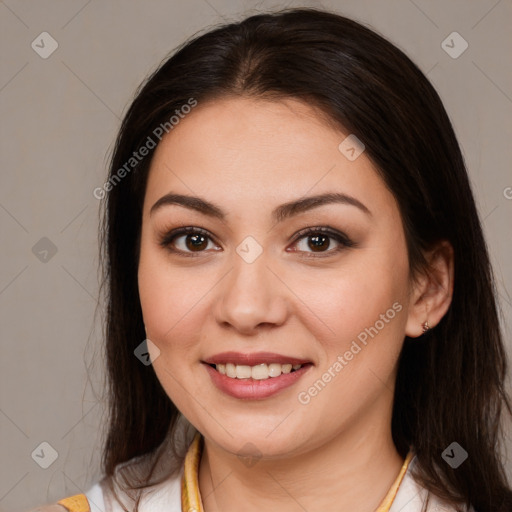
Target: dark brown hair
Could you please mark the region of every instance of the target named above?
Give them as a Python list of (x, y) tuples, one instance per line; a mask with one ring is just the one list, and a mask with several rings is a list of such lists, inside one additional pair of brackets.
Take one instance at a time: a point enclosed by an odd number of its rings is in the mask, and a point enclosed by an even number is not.
[[(161, 123), (167, 123), (176, 110), (193, 98), (200, 104), (220, 97), (239, 96), (274, 99), (294, 97), (317, 107), (344, 131), (355, 134), (366, 146), (366, 153), (397, 200), (404, 226), (412, 275), (425, 269), (423, 252), (439, 240), (448, 240), (454, 248), (455, 272), (452, 304), (438, 326), (420, 339), (405, 339), (399, 362), (392, 419), (393, 442), (403, 457), (411, 446), (417, 454), (419, 468), (415, 477), (432, 493), (457, 506), (472, 505), (477, 512), (512, 511), (512, 495), (499, 454), (501, 438), (500, 421), (502, 409), (512, 412), (505, 392), (506, 356), (500, 333), (494, 282), (483, 234), (459, 145), (439, 96), (421, 71), (404, 53), (373, 31), (343, 16), (311, 9), (293, 9), (270, 14), (261, 14), (210, 31), (187, 42), (159, 67), (139, 90), (122, 123), (111, 162), (111, 180)], [(137, 273), (143, 202), (153, 149), (120, 180), (113, 183), (106, 199), (102, 240), (107, 298), (106, 349), (109, 384), (109, 425), (103, 456), (103, 472), (110, 478), (116, 466), (140, 455), (156, 457), (158, 449), (173, 431), (179, 412), (164, 391), (151, 366), (144, 366), (133, 354), (145, 336), (137, 283)], [(470, 454), (468, 460), (454, 470), (441, 457), (441, 452), (455, 440)], [(150, 483), (141, 481), (139, 488)]]

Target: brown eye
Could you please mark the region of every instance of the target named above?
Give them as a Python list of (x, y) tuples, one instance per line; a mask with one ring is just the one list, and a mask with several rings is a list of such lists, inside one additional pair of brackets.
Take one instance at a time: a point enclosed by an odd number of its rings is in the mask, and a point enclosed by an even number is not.
[[(315, 257), (310, 253), (316, 253), (320, 256), (328, 256), (333, 255), (346, 248), (354, 247), (356, 244), (350, 240), (347, 236), (341, 233), (325, 227), (309, 228), (299, 233), (294, 244), (296, 248), (292, 251), (304, 252), (306, 256)], [(333, 244), (335, 247), (331, 248)]]
[(324, 250), (329, 248), (330, 242), (330, 238), (325, 235), (315, 235), (307, 237), (308, 241), (308, 247), (312, 249), (315, 252), (319, 252), (317, 251), (323, 252)]
[(192, 251), (200, 251), (206, 248), (208, 244), (207, 237), (201, 234), (189, 234), (185, 236), (185, 246)]
[(191, 253), (200, 253), (204, 252), (209, 248), (216, 247), (208, 233), (202, 229), (191, 227), (187, 227), (185, 228), (180, 228), (167, 233), (160, 241), (161, 246), (175, 253), (181, 253), (186, 256), (191, 255)]

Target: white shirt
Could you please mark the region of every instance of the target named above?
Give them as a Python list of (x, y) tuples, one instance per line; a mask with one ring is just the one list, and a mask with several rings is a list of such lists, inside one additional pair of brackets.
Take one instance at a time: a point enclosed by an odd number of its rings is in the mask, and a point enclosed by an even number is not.
[[(140, 512), (181, 512), (181, 480), (183, 468), (164, 482), (154, 487), (154, 491), (142, 498), (139, 508)], [(389, 512), (421, 512), (427, 496), (427, 491), (416, 482), (410, 473), (416, 462), (416, 456), (411, 461), (398, 490)], [(121, 506), (113, 499), (111, 504), (109, 500), (104, 498), (101, 486), (97, 483), (90, 488), (86, 493), (92, 512), (123, 512)], [(429, 504), (427, 510), (429, 512), (455, 512), (454, 508), (443, 504), (438, 498), (430, 494)], [(467, 512), (475, 512), (472, 508)]]
[[(152, 492), (142, 497), (139, 509), (140, 512), (181, 512), (181, 484), (182, 468), (179, 473), (173, 476), (164, 482), (152, 488)], [(90, 505), (91, 512), (123, 512), (122, 506), (115, 500), (105, 499), (100, 483), (96, 483), (85, 493)]]

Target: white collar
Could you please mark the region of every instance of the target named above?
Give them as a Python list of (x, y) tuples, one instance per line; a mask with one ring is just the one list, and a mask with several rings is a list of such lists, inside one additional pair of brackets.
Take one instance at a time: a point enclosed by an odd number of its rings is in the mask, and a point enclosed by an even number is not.
[[(409, 465), (392, 504), (389, 512), (423, 512), (423, 507), (429, 495), (429, 504), (426, 512), (455, 512), (456, 509), (448, 505), (444, 505), (440, 499), (429, 493), (413, 479), (411, 471), (417, 463), (417, 458), (413, 457)], [(151, 488), (151, 491), (142, 497), (139, 512), (181, 512), (181, 480), (183, 471), (183, 467), (163, 483)], [(105, 499), (100, 484), (96, 483), (86, 493), (92, 512), (123, 512), (122, 507), (114, 500)], [(467, 512), (475, 512), (472, 508)]]

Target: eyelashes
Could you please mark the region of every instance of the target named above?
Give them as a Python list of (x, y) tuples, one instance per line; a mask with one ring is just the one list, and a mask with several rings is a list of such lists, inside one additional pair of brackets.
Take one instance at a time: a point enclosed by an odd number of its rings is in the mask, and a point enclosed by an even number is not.
[(208, 232), (200, 228), (192, 227), (184, 227), (182, 228), (178, 228), (167, 233), (159, 240), (159, 245), (174, 253), (184, 253), (185, 256), (194, 256), (194, 252), (196, 253), (205, 251), (191, 251), (188, 253), (181, 249), (176, 249), (173, 245), (176, 239), (186, 235), (188, 237), (189, 235), (194, 244), (198, 243), (200, 244), (204, 244), (204, 240), (208, 240), (213, 241), (212, 238)]
[(308, 241), (308, 239), (313, 239), (315, 245), (318, 242), (323, 243), (326, 239), (329, 243), (329, 248), (331, 244), (329, 240), (334, 240), (338, 245), (335, 249), (331, 249), (327, 251), (322, 251), (309, 253), (305, 253), (315, 255), (312, 257), (326, 257), (322, 255), (324, 254), (328, 256), (335, 253), (338, 253), (342, 250), (348, 248), (355, 247), (356, 245), (348, 236), (343, 233), (328, 227), (310, 227), (299, 232), (294, 238), (293, 244), (295, 245), (302, 240)]
[[(304, 253), (300, 255), (307, 258), (323, 258), (335, 255), (348, 248), (356, 247), (356, 244), (347, 236), (343, 233), (328, 227), (322, 226), (320, 227), (310, 227), (303, 230), (296, 234), (292, 242), (292, 246), (296, 246), (300, 242), (305, 241), (307, 249), (310, 241), (314, 244), (311, 247), (320, 249), (317, 251), (313, 249), (311, 252), (303, 249), (296, 250), (296, 248), (286, 251), (291, 252)], [(214, 240), (210, 233), (203, 229), (196, 227), (189, 226), (172, 230), (159, 238), (159, 245), (174, 254), (186, 257), (197, 257), (211, 248), (216, 252), (221, 250)], [(176, 247), (176, 243), (180, 238), (184, 239), (180, 249)], [(332, 244), (331, 240), (335, 242), (336, 247), (331, 249)], [(328, 250), (321, 250), (327, 245)], [(194, 250), (189, 250), (191, 246)]]

